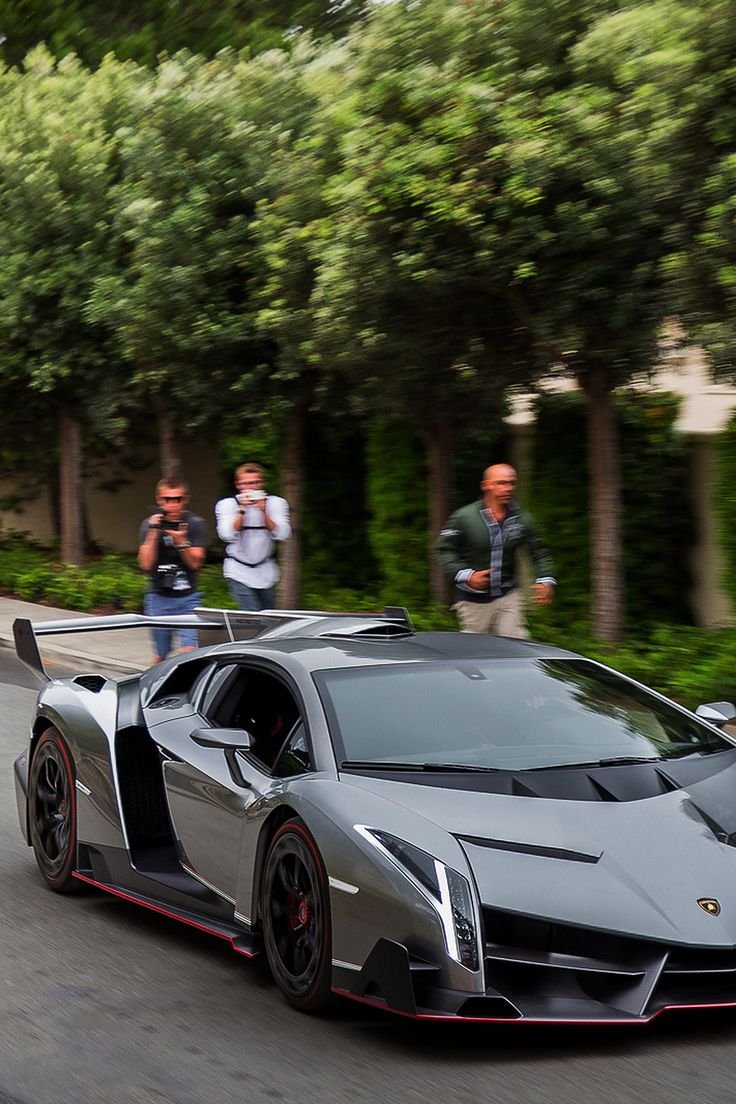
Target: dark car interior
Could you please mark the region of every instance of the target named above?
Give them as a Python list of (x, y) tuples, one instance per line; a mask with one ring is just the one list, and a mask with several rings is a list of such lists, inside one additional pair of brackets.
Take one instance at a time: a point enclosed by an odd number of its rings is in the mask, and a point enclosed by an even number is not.
[(213, 727), (242, 728), (250, 733), (252, 740), (250, 753), (269, 770), (273, 768), (281, 751), (300, 717), (300, 710), (292, 694), (282, 681), (267, 672), (239, 665), (232, 665), (214, 677), (217, 685), (205, 697), (200, 710)]

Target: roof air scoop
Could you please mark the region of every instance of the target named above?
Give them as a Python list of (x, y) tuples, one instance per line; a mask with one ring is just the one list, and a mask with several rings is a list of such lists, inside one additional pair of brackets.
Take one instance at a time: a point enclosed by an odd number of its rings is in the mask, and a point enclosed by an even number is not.
[(367, 623), (363, 621), (353, 624), (348, 624), (342, 627), (333, 629), (324, 635), (330, 637), (372, 639), (390, 639), (405, 638), (413, 635), (413, 630), (405, 625), (389, 621), (376, 621)]

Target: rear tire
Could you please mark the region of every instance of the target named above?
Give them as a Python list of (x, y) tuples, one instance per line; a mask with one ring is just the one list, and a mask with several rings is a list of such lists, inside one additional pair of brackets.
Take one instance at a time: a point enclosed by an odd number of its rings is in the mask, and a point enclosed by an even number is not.
[(301, 819), (295, 818), (280, 826), (271, 842), (266, 858), (261, 900), (264, 946), (270, 970), (276, 983), (289, 1003), (302, 1011), (317, 1011), (328, 1003), (331, 993), (331, 920), (326, 872), (314, 840)]
[(37, 864), (49, 888), (59, 893), (70, 893), (81, 889), (81, 883), (73, 877), (76, 860), (76, 796), (74, 770), (70, 752), (60, 732), (51, 726), (40, 737), (32, 758), (28, 791), (29, 828), (30, 838)]

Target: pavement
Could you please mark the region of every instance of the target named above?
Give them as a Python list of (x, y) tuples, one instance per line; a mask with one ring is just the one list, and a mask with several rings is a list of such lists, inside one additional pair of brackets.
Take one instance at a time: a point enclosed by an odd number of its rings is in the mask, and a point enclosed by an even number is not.
[[(151, 664), (152, 654), (149, 633), (146, 629), (133, 628), (121, 630), (56, 635), (52, 638), (43, 638), (40, 643), (41, 654), (48, 671), (53, 676), (55, 667), (71, 668), (75, 671), (98, 671), (117, 676), (141, 671)], [(0, 597), (0, 647), (14, 648), (13, 623), (17, 617), (27, 618), (34, 622), (63, 620), (78, 617), (89, 618), (89, 614)]]

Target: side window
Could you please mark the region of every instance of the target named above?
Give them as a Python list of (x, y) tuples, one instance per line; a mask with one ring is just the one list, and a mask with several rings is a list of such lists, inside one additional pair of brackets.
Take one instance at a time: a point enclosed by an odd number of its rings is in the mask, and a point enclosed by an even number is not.
[(232, 679), (236, 679), (238, 669), (236, 664), (228, 664), (215, 668), (203, 692), (197, 708), (199, 713), (213, 724), (218, 724), (216, 717), (218, 709), (224, 698), (226, 688)]
[(300, 710), (292, 693), (279, 678), (262, 669), (241, 664), (225, 666), (214, 678), (204, 694), (200, 712), (213, 727), (238, 728), (249, 732), (253, 741), (249, 754), (270, 771), (287, 738), (300, 718)]
[(288, 777), (305, 773), (313, 769), (306, 739), (306, 732), (304, 723), (300, 720), (293, 729), (286, 742), (279, 754), (273, 768), (273, 774), (277, 777)]

